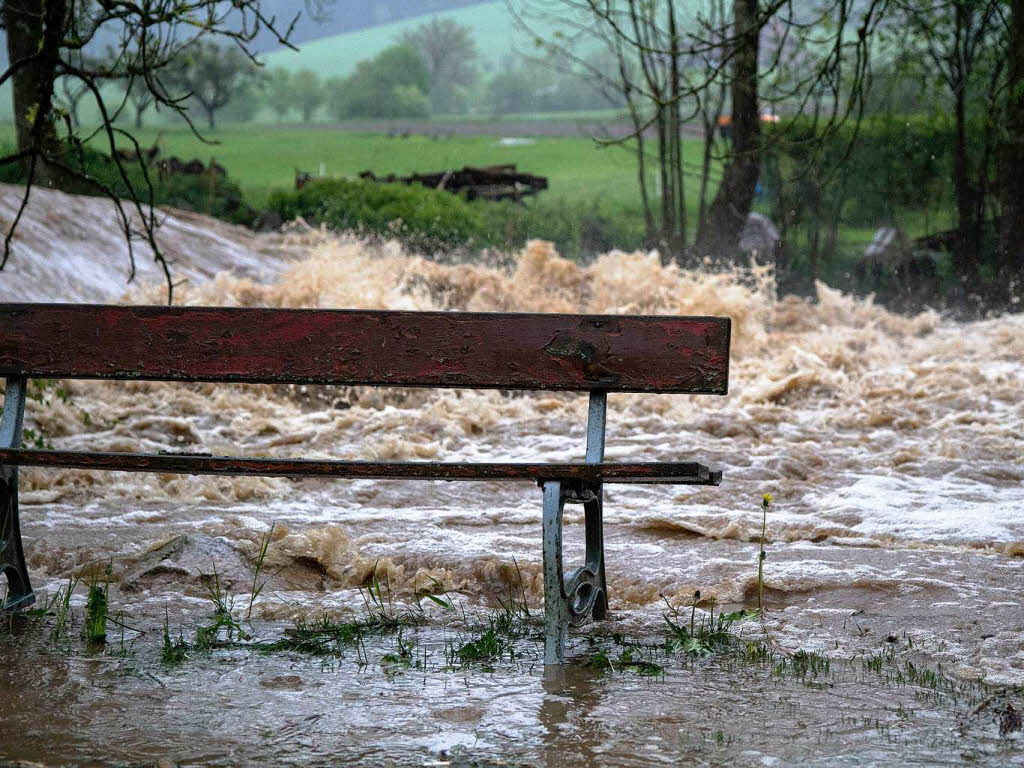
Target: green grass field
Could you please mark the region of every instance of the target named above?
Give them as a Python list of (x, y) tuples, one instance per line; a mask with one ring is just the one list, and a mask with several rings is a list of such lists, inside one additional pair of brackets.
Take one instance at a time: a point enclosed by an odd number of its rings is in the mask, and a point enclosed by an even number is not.
[[(581, 138), (537, 138), (532, 144), (502, 145), (498, 137), (461, 136), (435, 141), (425, 135), (393, 139), (381, 134), (359, 134), (291, 126), (229, 126), (210, 135), (220, 143), (205, 146), (184, 127), (161, 132), (163, 154), (189, 159), (197, 157), (206, 162), (212, 157), (225, 167), (253, 204), (259, 206), (274, 187), (292, 187), (296, 170), (318, 173), (322, 167), (328, 176), (352, 176), (366, 169), (378, 174), (424, 172), (474, 165), (516, 164), (521, 171), (548, 176), (551, 188), (542, 195), (575, 203), (596, 201), (635, 211), (639, 206), (634, 154), (621, 147), (597, 148), (592, 140)], [(701, 148), (698, 139), (686, 142), (687, 161), (698, 164)], [(138, 135), (143, 146), (154, 142), (159, 132), (147, 128)], [(8, 123), (0, 137), (10, 141), (13, 131)]]

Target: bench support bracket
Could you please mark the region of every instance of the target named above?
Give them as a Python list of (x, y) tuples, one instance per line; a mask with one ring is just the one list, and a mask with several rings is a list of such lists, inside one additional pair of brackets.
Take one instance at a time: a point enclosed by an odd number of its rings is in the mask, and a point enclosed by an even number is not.
[[(19, 610), (34, 604), (35, 598), (29, 579), (21, 539), (18, 505), (18, 466), (0, 465), (0, 575), (5, 576), (7, 581), (7, 593), (0, 610)], [(26, 377), (9, 377), (6, 381), (3, 414), (0, 420), (0, 447), (15, 448), (20, 447), (27, 385)]]
[[(568, 625), (579, 626), (592, 619), (604, 619), (608, 608), (603, 539), (603, 485), (598, 483), (549, 480), (540, 482), (543, 492), (543, 548), (545, 616), (545, 665), (564, 664)], [(585, 563), (568, 574), (564, 572), (562, 546), (562, 514), (566, 503), (580, 503), (584, 505), (585, 525)], [(593, 391), (590, 399), (587, 435), (586, 463), (601, 463), (604, 457), (606, 410), (606, 393)]]

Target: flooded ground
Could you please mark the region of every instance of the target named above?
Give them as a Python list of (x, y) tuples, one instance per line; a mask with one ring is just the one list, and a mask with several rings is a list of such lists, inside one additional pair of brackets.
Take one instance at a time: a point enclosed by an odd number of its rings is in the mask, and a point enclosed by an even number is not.
[[(567, 670), (545, 679), (540, 662), (540, 493), (528, 484), (301, 481), (21, 470), (22, 517), (27, 557), (42, 601), (80, 573), (94, 579), (110, 564), (110, 614), (132, 629), (111, 628), (106, 650), (89, 649), (80, 638), (85, 588), (80, 584), (70, 605), (76, 623), (54, 635), (61, 612), (14, 621), (0, 635), (0, 756), (50, 763), (327, 764), (644, 765), (658, 762), (753, 765), (953, 764), (1024, 765), (1024, 750), (1011, 713), (1024, 710), (1024, 315), (959, 324), (929, 313), (907, 318), (819, 286), (817, 300), (776, 299), (769, 272), (703, 275), (662, 267), (654, 255), (612, 253), (582, 269), (535, 242), (509, 270), (432, 264), (396, 250), (306, 236), (302, 259), (183, 286), (184, 302), (241, 305), (730, 315), (735, 329), (729, 397), (610, 396), (608, 460), (698, 460), (725, 472), (721, 488), (610, 485), (606, 490), (606, 544), (613, 619), (573, 634)], [(579, 460), (583, 455), (586, 397), (563, 394), (73, 382), (36, 392), (25, 421), (55, 447), (404, 460)], [(695, 617), (756, 605), (760, 500), (765, 492), (776, 498), (768, 514), (764, 620), (737, 621), (727, 645), (706, 658), (666, 645), (666, 606), (687, 607), (700, 590)], [(332, 622), (362, 621), (372, 584), (387, 584), (388, 606), (409, 621), (329, 649), (265, 648), (326, 611)], [(196, 631), (211, 622), (212, 571), (247, 639), (196, 649)], [(456, 651), (478, 641), (512, 598), (532, 611), (498, 633), (500, 653), (470, 660)], [(260, 576), (271, 579), (246, 613), (263, 538), (270, 540)], [(568, 509), (570, 557), (581, 550), (581, 510)], [(170, 639), (182, 633), (185, 659), (163, 661), (165, 618)], [(158, 286), (133, 290), (130, 302), (160, 301)]]

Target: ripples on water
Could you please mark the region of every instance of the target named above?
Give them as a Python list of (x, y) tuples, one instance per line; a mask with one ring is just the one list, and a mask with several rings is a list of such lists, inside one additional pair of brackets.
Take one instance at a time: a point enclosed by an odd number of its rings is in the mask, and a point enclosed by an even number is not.
[[(772, 492), (766, 582), (772, 635), (783, 650), (814, 649), (845, 658), (881, 647), (894, 635), (955, 676), (998, 684), (1024, 684), (1024, 560), (1024, 315), (967, 323), (950, 321), (930, 312), (907, 318), (818, 284), (816, 299), (776, 298), (768, 269), (712, 275), (662, 267), (654, 255), (612, 253), (583, 268), (560, 258), (544, 243), (532, 243), (510, 270), (435, 264), (397, 251), (326, 239), (271, 283), (221, 276), (181, 291), (184, 303), (258, 306), (730, 315), (734, 331), (730, 395), (724, 398), (617, 394), (609, 397), (608, 460), (698, 460), (725, 471), (722, 487), (610, 486), (605, 503), (610, 597), (623, 629), (642, 635), (660, 631), (662, 598), (685, 603), (696, 588), (721, 603), (749, 605), (754, 598), (760, 494)], [(378, 572), (402, 595), (438, 583), (478, 604), (505, 593), (521, 572), (530, 602), (540, 605), (540, 495), (530, 485), (304, 481), (22, 470), (22, 497), (26, 546), (36, 580), (56, 579), (99, 559), (112, 559), (115, 580), (131, 579), (129, 600), (140, 621), (162, 619), (164, 604), (201, 590), (193, 575), (139, 575), (135, 563), (149, 549), (183, 531), (222, 542), (244, 564), (271, 523), (276, 524), (268, 561), (279, 589), (259, 599), (256, 614), (271, 622), (315, 611)], [(262, 455), (410, 460), (579, 460), (583, 454), (586, 399), (583, 395), (82, 381), (69, 383), (70, 402), (29, 408), (28, 423), (48, 434), (56, 447), (119, 451), (183, 450)], [(871, 697), (851, 682), (849, 701), (817, 705), (805, 685), (772, 694), (769, 708), (741, 706), (758, 691), (746, 676), (672, 671), (663, 682), (579, 679), (566, 699), (545, 691), (530, 673), (511, 673), (465, 686), (427, 676), (374, 687), (382, 698), (371, 704), (342, 674), (311, 683), (305, 669), (296, 689), (271, 683), (277, 705), (267, 729), (319, 735), (336, 728), (366, 735), (327, 742), (358, 758), (357, 741), (378, 757), (388, 751), (372, 737), (374, 721), (396, 724), (381, 735), (435, 753), (454, 737), (523, 746), (523, 757), (545, 760), (545, 717), (591, 709), (561, 729), (593, 751), (584, 759), (618, 763), (624, 754), (655, 754), (667, 743), (707, 739), (719, 717), (726, 732), (744, 731), (713, 687), (728, 679), (745, 717), (768, 719), (789, 734), (810, 706), (839, 706), (870, 713)], [(246, 665), (212, 666), (162, 682), (154, 722), (164, 722), (174, 697), (214, 697), (226, 707), (222, 727), (234, 734), (232, 706), (261, 692)], [(746, 745), (758, 755), (786, 755), (779, 738)], [(83, 677), (74, 659), (55, 663), (45, 674)], [(615, 745), (605, 728), (625, 736), (618, 758), (604, 753)], [(130, 295), (132, 302), (160, 301), (159, 288)], [(247, 584), (225, 567), (231, 588), (244, 593)], [(817, 727), (844, 732), (841, 720)], [(182, 693), (198, 679), (205, 692)], [(358, 699), (358, 711), (335, 704)], [(134, 679), (125, 690), (150, 690)]]

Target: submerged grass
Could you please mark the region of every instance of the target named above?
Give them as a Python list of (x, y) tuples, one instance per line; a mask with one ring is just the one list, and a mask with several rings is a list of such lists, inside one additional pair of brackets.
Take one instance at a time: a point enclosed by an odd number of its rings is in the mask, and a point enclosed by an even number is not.
[(167, 665), (177, 665), (183, 663), (188, 657), (188, 646), (179, 628), (178, 638), (172, 640), (169, 624), (169, 616), (165, 607), (165, 617), (161, 658), (162, 662)]
[(97, 577), (92, 578), (87, 587), (86, 609), (84, 633), (86, 639), (89, 644), (95, 646), (102, 645), (106, 643), (109, 596), (109, 586), (112, 567), (109, 562), (104, 569), (104, 578), (101, 586)]
[(759, 616), (761, 612), (742, 609), (734, 612), (719, 612), (716, 617), (714, 597), (710, 602), (710, 610), (697, 618), (696, 611), (702, 594), (697, 589), (694, 593), (689, 613), (689, 620), (687, 624), (685, 614), (666, 600), (668, 611), (662, 616), (669, 629), (665, 642), (665, 649), (669, 655), (681, 653), (693, 656), (708, 656), (734, 648), (739, 639), (733, 628), (737, 623)]
[[(642, 676), (663, 676), (665, 672), (665, 666), (653, 660), (657, 648), (642, 648), (638, 646), (624, 648), (616, 658), (609, 654), (607, 649), (601, 648), (588, 659), (587, 666), (591, 669), (598, 672), (615, 672), (630, 669)], [(650, 658), (639, 658), (645, 651)]]
[(212, 604), (211, 622), (197, 629), (195, 643), (196, 649), (207, 650), (224, 644), (229, 645), (249, 637), (233, 616), (234, 598), (221, 583), (215, 562), (211, 574), (201, 574), (201, 580), (207, 591), (207, 597)]
[(274, 532), (275, 524), (271, 523), (268, 531), (261, 537), (260, 546), (253, 570), (253, 580), (250, 592), (250, 595), (246, 617), (248, 621), (251, 617), (254, 602), (269, 581), (269, 577), (259, 584), (259, 578), (263, 569), (268, 552), (270, 543)]

